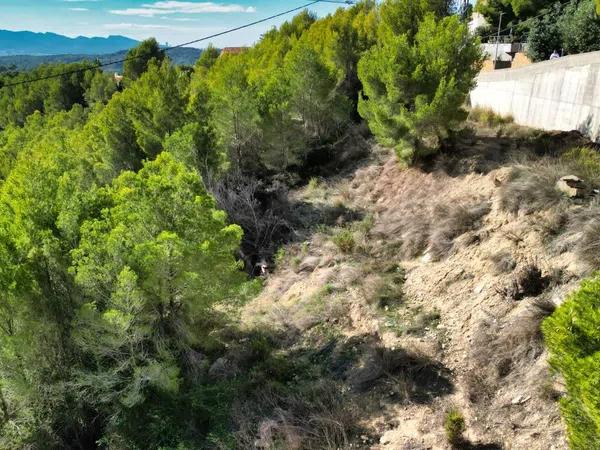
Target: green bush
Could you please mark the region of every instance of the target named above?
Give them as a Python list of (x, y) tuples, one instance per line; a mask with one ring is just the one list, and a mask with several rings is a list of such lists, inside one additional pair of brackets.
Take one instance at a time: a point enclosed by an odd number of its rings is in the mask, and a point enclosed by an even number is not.
[(588, 182), (595, 184), (600, 183), (600, 152), (590, 147), (577, 147), (569, 150), (562, 155), (561, 159), (578, 170), (580, 176), (581, 176)]
[(337, 234), (333, 237), (333, 241), (338, 248), (344, 253), (350, 253), (354, 250), (355, 246), (355, 241), (353, 233), (349, 230), (343, 230)]
[(464, 440), (463, 435), (466, 429), (466, 425), (465, 420), (461, 412), (456, 409), (450, 409), (446, 414), (444, 425), (448, 442), (453, 446), (457, 446), (461, 444)]
[(481, 123), (490, 127), (494, 127), (505, 124), (512, 123), (515, 121), (512, 115), (504, 116), (500, 115), (496, 113), (492, 110), (488, 108), (475, 108), (470, 111), (469, 115), (469, 119), (476, 122)]
[(542, 329), (550, 355), (550, 365), (563, 375), (566, 385), (567, 395), (560, 400), (561, 412), (566, 423), (570, 448), (574, 450), (600, 449), (600, 273), (593, 278), (584, 282), (578, 290), (569, 296), (565, 302), (543, 323)]

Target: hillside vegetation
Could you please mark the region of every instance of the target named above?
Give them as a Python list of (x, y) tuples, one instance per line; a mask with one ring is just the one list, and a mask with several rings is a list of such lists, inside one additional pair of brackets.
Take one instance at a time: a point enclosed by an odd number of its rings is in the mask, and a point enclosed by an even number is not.
[[(580, 375), (594, 365), (596, 314), (581, 301), (598, 295), (592, 280), (540, 328), (540, 324), (581, 280), (598, 269), (598, 151), (576, 134), (555, 135), (522, 129), (485, 111), (473, 111), (468, 122), (465, 104), (481, 62), (479, 43), (443, 0), (366, 0), (319, 20), (306, 11), (265, 34), (255, 46), (235, 56), (207, 48), (192, 68), (176, 67), (152, 39), (129, 51), (121, 85), (99, 70), (84, 70), (83, 64), (43, 66), (32, 71), (0, 74), (0, 421), (0, 449), (156, 449), (521, 448), (567, 448), (556, 401), (560, 399), (572, 448), (595, 444), (598, 413), (593, 390)], [(579, 188), (557, 182), (568, 174), (585, 180)], [(541, 329), (550, 343), (552, 372), (546, 361)], [(569, 325), (569, 310), (586, 317)]]
[[(32, 70), (41, 65), (48, 64), (67, 64), (79, 62), (89, 62), (89, 65), (93, 65), (97, 61), (102, 64), (108, 64), (101, 69), (109, 73), (123, 73), (123, 63), (119, 63), (109, 64), (110, 62), (123, 60), (126, 56), (128, 50), (123, 50), (118, 52), (108, 53), (104, 53), (96, 55), (74, 54), (32, 55), (23, 54), (11, 56), (0, 56), (0, 72), (12, 71), (25, 71)], [(174, 65), (182, 65), (193, 66), (195, 62), (199, 57), (202, 50), (195, 48), (185, 47), (169, 50), (169, 57)]]

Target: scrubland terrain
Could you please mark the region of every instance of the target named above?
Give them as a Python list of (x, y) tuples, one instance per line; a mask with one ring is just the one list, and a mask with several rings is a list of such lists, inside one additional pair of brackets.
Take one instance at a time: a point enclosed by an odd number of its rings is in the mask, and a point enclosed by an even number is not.
[(244, 332), (262, 336), (266, 356), (257, 373), (243, 365), (249, 361), (241, 343), (218, 361), (223, 378), (248, 370), (265, 378), (257, 398), (250, 393), (237, 418), (240, 442), (261, 448), (329, 448), (430, 449), (449, 448), (444, 423), (448, 410), (460, 411), (466, 421), (466, 432), (460, 448), (568, 449), (557, 404), (564, 388), (548, 366), (539, 324), (589, 270), (581, 230), (583, 215), (599, 214), (593, 199), (568, 199), (554, 188), (559, 177), (575, 173), (583, 177), (590, 167), (581, 150), (568, 151), (586, 142), (576, 134), (548, 135), (507, 124), (489, 125), (471, 123), (458, 137), (457, 150), (452, 156), (442, 154), (419, 167), (403, 168), (392, 153), (371, 143), (371, 155), (334, 176), (312, 179), (308, 185), (289, 194), (293, 209), (306, 223), (296, 230), (295, 241), (279, 249), (275, 267), (266, 277), (263, 293), (243, 307), (240, 319)]
[(567, 449), (600, 449), (600, 315), (600, 225), (600, 153), (577, 133), (546, 133), (520, 127), (490, 111), (467, 110), (484, 59), (479, 41), (449, 0), (362, 0), (321, 18), (306, 9), (265, 33), (253, 47), (232, 52), (209, 45), (192, 67), (177, 66), (155, 39), (147, 39), (126, 54), (122, 79), (82, 63), (45, 65), (26, 72), (0, 71), (0, 448), (41, 450), (344, 449)]

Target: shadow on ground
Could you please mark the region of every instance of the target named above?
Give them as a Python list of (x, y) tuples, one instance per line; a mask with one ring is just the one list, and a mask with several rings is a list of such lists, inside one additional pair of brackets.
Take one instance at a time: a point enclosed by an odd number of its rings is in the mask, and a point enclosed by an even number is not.
[(421, 162), (421, 168), (427, 172), (441, 171), (452, 177), (462, 176), (470, 173), (485, 174), (508, 164), (523, 161), (530, 157), (547, 155), (556, 156), (573, 147), (595, 147), (599, 146), (577, 131), (563, 132), (552, 132), (529, 129), (523, 129), (517, 134), (502, 134), (502, 129), (482, 131), (467, 127), (459, 132), (451, 139), (446, 142), (440, 153), (433, 155)]

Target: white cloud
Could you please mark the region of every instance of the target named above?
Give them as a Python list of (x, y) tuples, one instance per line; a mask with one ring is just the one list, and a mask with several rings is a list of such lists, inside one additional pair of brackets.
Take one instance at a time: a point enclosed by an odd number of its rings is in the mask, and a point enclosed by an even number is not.
[(140, 8), (130, 8), (118, 10), (111, 10), (111, 14), (131, 16), (153, 17), (157, 15), (174, 14), (194, 14), (217, 13), (252, 13), (256, 12), (256, 7), (245, 7), (241, 5), (233, 4), (219, 4), (211, 2), (203, 2), (199, 3), (179, 1), (160, 1), (149, 4), (145, 4)]
[(69, 10), (74, 11), (81, 12), (85, 11), (89, 11), (89, 9), (87, 8), (75, 7), (73, 8), (69, 8)]

